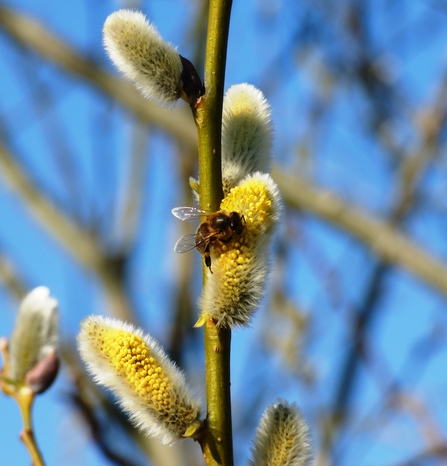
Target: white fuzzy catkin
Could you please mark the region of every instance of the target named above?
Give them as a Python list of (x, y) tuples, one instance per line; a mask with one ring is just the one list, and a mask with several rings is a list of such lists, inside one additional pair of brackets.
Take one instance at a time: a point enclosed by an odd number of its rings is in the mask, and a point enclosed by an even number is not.
[(199, 416), (200, 402), (193, 398), (186, 386), (183, 374), (168, 358), (162, 349), (152, 337), (131, 325), (115, 319), (98, 316), (89, 316), (81, 322), (81, 330), (78, 336), (78, 350), (88, 369), (96, 382), (112, 390), (117, 397), (122, 408), (130, 415), (131, 421), (148, 435), (156, 437), (164, 444), (170, 444), (179, 439), (188, 432), (200, 426)]
[(252, 449), (253, 459), (248, 462), (249, 466), (303, 466), (308, 465), (312, 457), (311, 453), (308, 427), (295, 403), (289, 404), (286, 400), (278, 399), (278, 401), (267, 408), (264, 413), (261, 419), (256, 432), (256, 437)]
[(154, 100), (165, 106), (170, 106), (180, 98), (182, 91), (181, 73), (183, 68), (179, 54), (173, 46), (162, 39), (154, 25), (150, 24), (142, 13), (124, 9), (112, 13), (107, 19), (103, 27), (104, 45), (111, 59), (120, 71), (139, 88), (144, 96)]
[(228, 243), (212, 242), (210, 248), (213, 274), (208, 275), (200, 302), (202, 313), (197, 325), (203, 324), (205, 319), (209, 317), (213, 318), (219, 327), (232, 327), (238, 325), (248, 325), (264, 294), (269, 263), (268, 256), (271, 237), (278, 223), (282, 206), (278, 188), (269, 174), (257, 172), (247, 176), (236, 186), (232, 188), (221, 204), (221, 210), (228, 212), (237, 212), (242, 218), (243, 227), (240, 234), (235, 233)]
[(19, 384), (24, 384), (25, 380), (26, 374), (37, 365), (37, 363), (56, 351), (58, 342), (58, 316), (57, 301), (50, 296), (50, 292), (48, 288), (41, 286), (34, 289), (23, 299), (18, 313), (15, 327), (10, 339), (9, 350), (9, 363), (8, 378)]
[(245, 83), (234, 85), (226, 92), (223, 104), (222, 127), (222, 173), (223, 185), (225, 194), (243, 178), (247, 175), (258, 171), (266, 173), (270, 172), (272, 142), (273, 134), (270, 108), (262, 92), (252, 85)]

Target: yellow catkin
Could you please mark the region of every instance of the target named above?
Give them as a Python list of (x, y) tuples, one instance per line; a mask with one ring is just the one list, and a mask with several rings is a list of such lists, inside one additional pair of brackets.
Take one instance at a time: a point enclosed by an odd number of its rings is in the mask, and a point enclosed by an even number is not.
[(179, 371), (166, 357), (156, 343), (145, 337), (131, 326), (118, 321), (97, 316), (91, 316), (82, 323), (79, 344), (81, 355), (88, 364), (97, 381), (113, 389), (119, 396), (122, 403), (139, 426), (147, 430), (150, 435), (157, 435), (166, 443), (171, 443), (184, 435), (187, 430), (199, 425), (199, 403), (189, 395)]
[(228, 212), (236, 212), (241, 215), (243, 228), (240, 234), (235, 233), (228, 243), (213, 242), (211, 246), (211, 253), (213, 274), (209, 276), (201, 301), (202, 311), (202, 316), (199, 322), (203, 322), (203, 315), (209, 315), (214, 318), (219, 326), (245, 325), (250, 321), (251, 315), (258, 305), (263, 293), (267, 271), (267, 262), (268, 240), (278, 220), (279, 212), (279, 195), (276, 187), (269, 175), (261, 174), (256, 174), (243, 181), (237, 186), (232, 188), (221, 204), (221, 210)]
[(232, 189), (227, 197), (221, 202), (221, 209), (230, 212), (235, 211), (239, 213), (243, 216), (243, 229), (241, 235), (234, 235), (232, 239), (229, 243), (218, 245), (214, 248), (218, 265), (224, 272), (225, 277), (224, 286), (232, 290), (238, 286), (241, 281), (245, 279), (245, 270), (253, 259), (253, 255), (256, 249), (256, 241), (259, 234), (266, 231), (271, 225), (272, 202), (267, 188), (264, 184), (254, 181), (241, 187), (238, 186)]
[(139, 336), (118, 329), (104, 328), (97, 328), (97, 333), (94, 340), (97, 344), (97, 350), (103, 355), (109, 359), (111, 365), (126, 379), (128, 383), (138, 395), (149, 404), (157, 406), (159, 410), (168, 404), (170, 387), (169, 380), (157, 362), (151, 355), (150, 350)]

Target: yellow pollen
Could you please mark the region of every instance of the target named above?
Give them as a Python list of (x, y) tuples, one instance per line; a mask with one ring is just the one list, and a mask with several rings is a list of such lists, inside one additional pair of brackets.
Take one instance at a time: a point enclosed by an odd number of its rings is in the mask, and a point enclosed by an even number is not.
[(161, 407), (159, 401), (170, 397), (170, 387), (169, 380), (167, 376), (159, 365), (156, 359), (151, 355), (151, 351), (142, 338), (124, 330), (94, 325), (91, 333), (92, 341), (96, 344), (96, 348), (104, 358), (108, 360), (112, 367), (126, 380), (129, 385), (138, 395), (141, 398), (150, 405)]
[(240, 234), (234, 234), (228, 243), (223, 244), (215, 243), (211, 246), (214, 254), (213, 261), (213, 268), (221, 277), (221, 288), (224, 294), (217, 299), (221, 302), (236, 302), (239, 298), (239, 288), (249, 270), (257, 252), (257, 238), (269, 229), (273, 224), (273, 203), (268, 186), (263, 180), (252, 179), (231, 189), (220, 205), (221, 209), (228, 212), (236, 212), (243, 217), (242, 223), (243, 227)]

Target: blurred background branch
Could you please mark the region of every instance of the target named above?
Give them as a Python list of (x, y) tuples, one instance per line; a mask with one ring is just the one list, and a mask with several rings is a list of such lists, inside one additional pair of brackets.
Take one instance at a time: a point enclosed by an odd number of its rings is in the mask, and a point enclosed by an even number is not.
[[(447, 267), (433, 259), (421, 249), (412, 244), (390, 225), (375, 223), (365, 216), (363, 212), (349, 205), (326, 190), (319, 190), (316, 186), (312, 187), (303, 179), (291, 178), (277, 170), (274, 176), (289, 206), (310, 212), (334, 223), (359, 239), (374, 251), (386, 262), (394, 263), (409, 270), (443, 292), (447, 291)], [(30, 48), (69, 72), (85, 78), (122, 104), (144, 122), (160, 127), (187, 147), (196, 149), (197, 145), (193, 124), (187, 110), (183, 107), (177, 110), (166, 110), (151, 102), (142, 99), (138, 91), (125, 81), (101, 69), (92, 62), (83, 58), (34, 20), (23, 16), (5, 8), (0, 8), (0, 24), (14, 39)], [(415, 184), (434, 152), (436, 136), (445, 124), (447, 93), (447, 81), (441, 87), (432, 106), (420, 118), (422, 139), (420, 149), (404, 157), (399, 174), (399, 198), (395, 216), (399, 217), (403, 215), (403, 211), (413, 205), (412, 198)]]
[[(389, 465), (444, 464), (447, 457), (445, 407), (447, 252), (447, 181), (446, 137), (447, 83), (445, 47), (447, 40), (446, 9), (440, 2), (416, 3), (405, 0), (383, 4), (367, 2), (236, 2), (230, 33), (226, 87), (239, 82), (252, 82), (264, 92), (272, 108), (276, 136), (274, 175), (285, 200), (284, 224), (274, 248), (271, 296), (248, 332), (234, 334), (233, 390), (236, 463), (244, 464), (256, 424), (266, 406), (279, 396), (297, 401), (313, 431), (316, 465)], [(171, 248), (183, 233), (193, 233), (196, 226), (179, 224), (170, 216), (171, 207), (195, 203), (186, 179), (197, 174), (197, 136), (187, 105), (165, 110), (152, 103), (112, 71), (101, 45), (101, 31), (104, 20), (117, 6), (116, 2), (88, 3), (10, 1), (0, 4), (0, 51), (2, 58), (0, 117), (0, 210), (2, 221), (0, 232), (0, 334), (9, 335), (17, 299), (34, 284), (46, 284), (60, 302), (64, 333), (70, 342), (85, 314), (102, 312), (141, 323), (168, 348), (171, 356), (183, 367), (199, 395), (203, 393), (204, 379), (201, 342), (192, 326), (197, 317), (196, 301), (200, 289), (199, 254), (174, 255)], [(181, 444), (172, 449), (159, 448), (130, 428), (111, 399), (88, 383), (70, 343), (63, 352), (66, 371), (44, 406), (45, 426), (36, 414), (37, 434), (52, 440), (42, 448), (54, 450), (51, 464), (114, 464), (142, 464), (190, 466), (200, 464), (199, 449)], [(142, 9), (180, 52), (202, 72), (208, 2), (175, 2), (167, 8), (163, 2), (122, 2), (120, 6)], [(53, 427), (64, 434), (56, 445), (65, 445), (67, 430), (74, 446), (56, 451)], [(11, 429), (0, 425), (0, 435), (12, 446)], [(9, 422), (15, 415), (0, 398), (0, 408)], [(54, 404), (60, 408), (62, 419), (54, 414)], [(75, 429), (85, 433), (76, 439)], [(0, 455), (0, 463), (11, 464)]]

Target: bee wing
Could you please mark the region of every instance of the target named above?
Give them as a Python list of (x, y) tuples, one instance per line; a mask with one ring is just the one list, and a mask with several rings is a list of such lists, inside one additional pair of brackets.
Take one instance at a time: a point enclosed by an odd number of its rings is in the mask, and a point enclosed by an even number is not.
[(176, 217), (183, 221), (190, 221), (199, 218), (204, 215), (206, 214), (206, 212), (197, 208), (193, 207), (184, 206), (182, 207), (176, 207), (171, 210), (172, 214)]
[(181, 236), (177, 242), (174, 247), (174, 251), (178, 253), (184, 253), (193, 249), (196, 247), (196, 241), (195, 234), (186, 234), (182, 236)]

